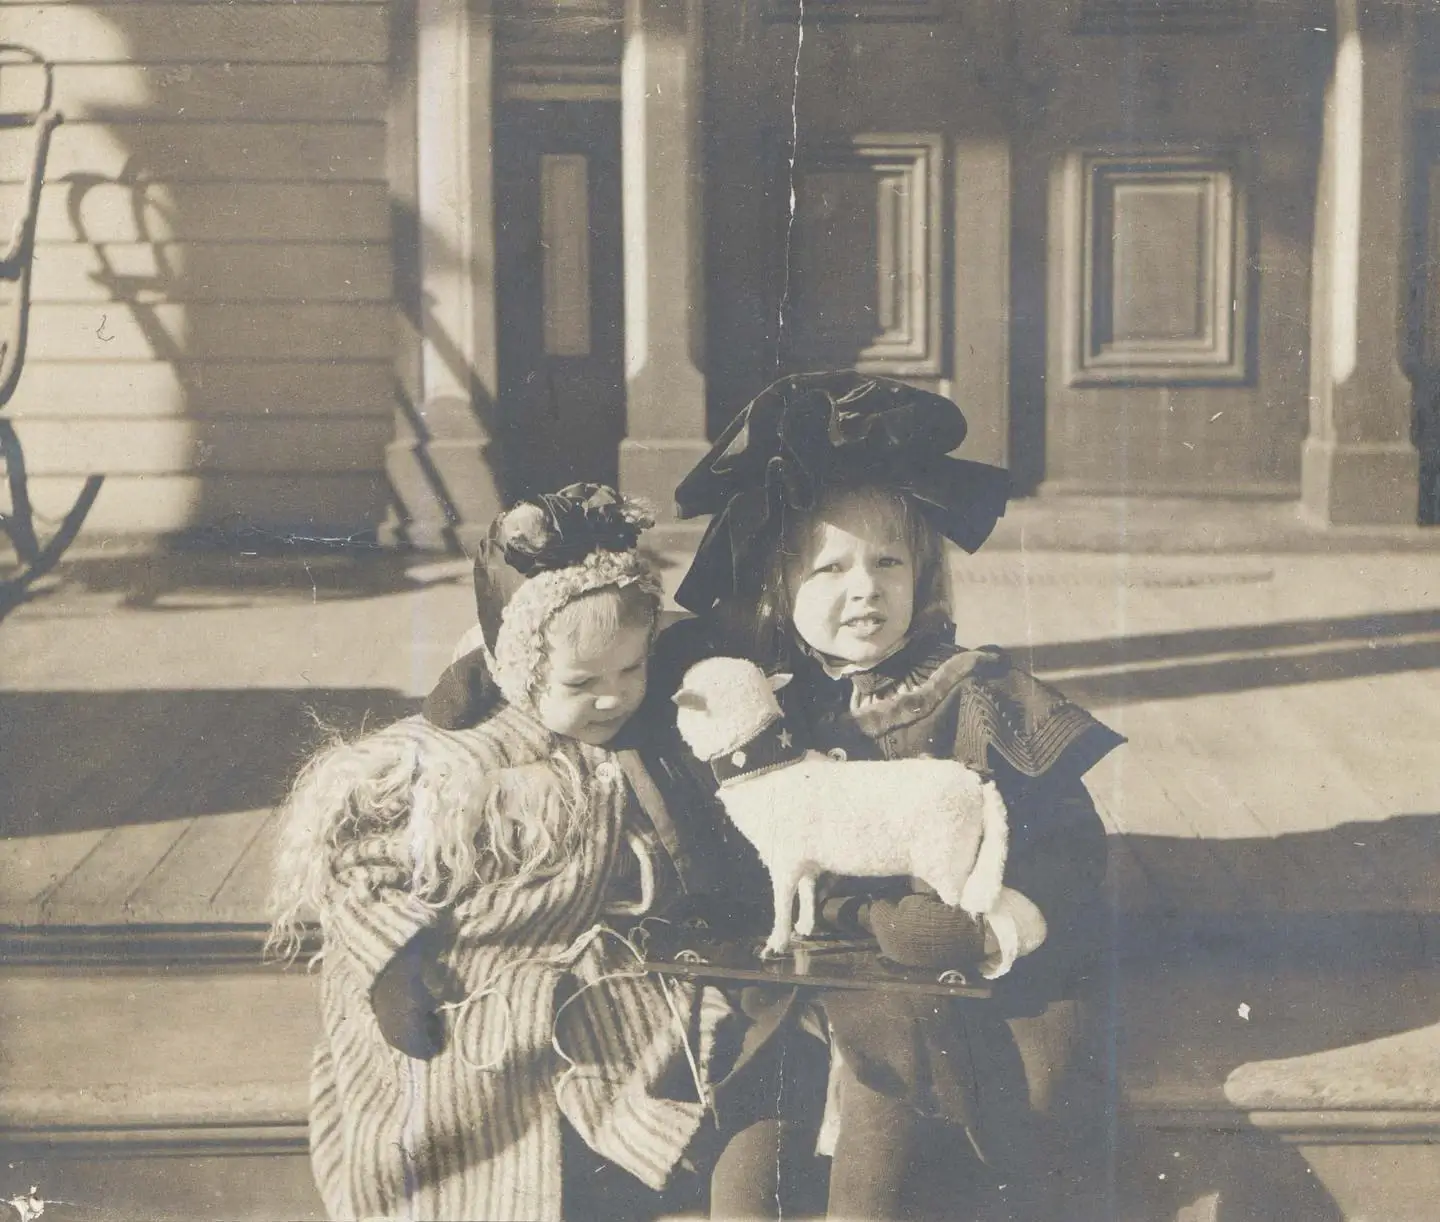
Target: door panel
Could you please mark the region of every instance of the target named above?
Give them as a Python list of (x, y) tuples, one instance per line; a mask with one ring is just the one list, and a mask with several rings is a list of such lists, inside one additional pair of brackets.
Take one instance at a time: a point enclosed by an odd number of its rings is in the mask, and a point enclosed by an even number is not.
[(1079, 22), (1058, 21), (1052, 0), (1019, 0), (1021, 77), (1030, 84), (1016, 118), (1019, 192), (1046, 200), (1043, 220), (1017, 240), (1017, 263), (1046, 268), (1043, 278), (1027, 274), (1016, 295), (1044, 292), (1045, 300), (1017, 300), (1017, 314), (1044, 320), (1031, 336), (1016, 335), (1022, 422), (1032, 430), (1027, 481), (1060, 492), (1273, 496), (1298, 495), (1301, 446), (1308, 429), (1310, 268), (1323, 89), (1334, 47), (1329, 34), (1294, 20), (1272, 20), (1262, 6), (1218, 6), (1183, 0), (1162, 7), (1125, 1), (1080, 5)]
[(717, 430), (750, 397), (781, 373), (841, 365), (910, 381), (959, 398), (973, 427), (969, 455), (1003, 460), (1009, 276), (1007, 88), (1000, 74), (1008, 32), (1003, 6), (889, 0), (883, 3), (807, 4), (802, 37), (795, 7), (776, 0), (736, 0), (706, 6), (706, 197), (710, 423)]
[(623, 308), (618, 106), (611, 102), (557, 103), (503, 103), (496, 127), (496, 208), (501, 419), (507, 456), (518, 495), (550, 490), (580, 479), (613, 483), (624, 422)]

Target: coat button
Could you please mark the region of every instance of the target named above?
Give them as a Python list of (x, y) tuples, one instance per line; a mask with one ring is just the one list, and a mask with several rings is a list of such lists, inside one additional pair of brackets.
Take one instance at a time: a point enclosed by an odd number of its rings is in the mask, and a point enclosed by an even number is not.
[(748, 761), (748, 756), (742, 749), (733, 753), (730, 758), (730, 762), (734, 767), (743, 769), (746, 765)]
[(826, 752), (828, 758), (836, 762), (846, 762), (848, 757), (844, 749), (836, 747), (831, 749)]
[(616, 765), (611, 761), (605, 760), (596, 765), (595, 772), (597, 779), (604, 783), (611, 783), (615, 781), (617, 774)]

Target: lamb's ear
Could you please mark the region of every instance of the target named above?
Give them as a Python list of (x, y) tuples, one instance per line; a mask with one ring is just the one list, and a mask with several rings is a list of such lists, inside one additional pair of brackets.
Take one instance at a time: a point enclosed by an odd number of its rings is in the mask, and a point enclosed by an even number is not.
[(793, 679), (793, 674), (789, 673), (781, 673), (768, 676), (768, 682), (772, 692), (778, 692), (788, 685)]
[(686, 688), (681, 688), (671, 698), (672, 702), (679, 708), (702, 710), (707, 707), (707, 703), (702, 693)]

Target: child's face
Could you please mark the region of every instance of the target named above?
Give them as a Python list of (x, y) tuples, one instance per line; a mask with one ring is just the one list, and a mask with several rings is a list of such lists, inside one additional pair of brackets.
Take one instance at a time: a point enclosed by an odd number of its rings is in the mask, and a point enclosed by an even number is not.
[(609, 742), (638, 708), (645, 696), (651, 631), (649, 623), (621, 622), (613, 633), (579, 646), (571, 641), (550, 639), (547, 679), (533, 697), (536, 718), (550, 731), (596, 746)]
[(916, 579), (915, 564), (899, 515), (884, 501), (857, 493), (837, 497), (822, 512), (788, 577), (793, 626), (800, 637), (816, 652), (847, 663), (868, 667), (884, 659), (907, 637), (913, 614)]

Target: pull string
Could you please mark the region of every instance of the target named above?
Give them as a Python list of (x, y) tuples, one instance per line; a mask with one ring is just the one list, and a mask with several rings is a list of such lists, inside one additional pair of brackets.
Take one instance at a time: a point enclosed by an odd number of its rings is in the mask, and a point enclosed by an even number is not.
[[(556, 1011), (552, 1024), (551, 1046), (567, 1067), (555, 1087), (558, 1096), (583, 1068), (561, 1045), (559, 1031), (560, 1020), (566, 1009), (590, 990), (614, 980), (635, 980), (646, 976), (644, 955), (630, 938), (598, 923), (583, 933), (562, 951), (550, 956), (533, 956), (507, 963), (491, 974), (481, 986), (458, 1002), (443, 1003), (438, 1009), (455, 1013), (456, 1055), (465, 1066), (478, 1072), (495, 1072), (503, 1063), (513, 1028), (510, 999), (499, 987), (503, 979), (520, 968), (534, 966), (570, 969), (590, 947), (608, 937), (619, 943), (634, 958), (636, 966), (605, 973), (583, 985), (567, 998)], [(472, 1006), (491, 996), (498, 997), (505, 1027), (498, 1052), (485, 1062), (469, 1057), (460, 1032), (464, 1016)], [(687, 1024), (675, 996), (676, 984), (663, 975), (658, 977), (664, 999), (676, 1026), (698, 1097), (713, 1116), (715, 1112), (713, 1100), (706, 1086), (697, 1054), (691, 1045)], [(648, 941), (648, 932), (642, 923), (633, 932), (642, 943)]]

